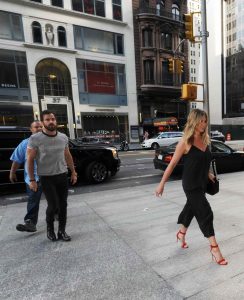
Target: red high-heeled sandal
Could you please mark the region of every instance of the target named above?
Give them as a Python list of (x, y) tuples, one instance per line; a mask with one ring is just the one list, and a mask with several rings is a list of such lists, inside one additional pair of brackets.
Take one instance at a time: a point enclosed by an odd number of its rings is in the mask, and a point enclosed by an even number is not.
[[(179, 239), (181, 242), (181, 239), (179, 237), (180, 234), (184, 235), (182, 236), (186, 235), (186, 232), (181, 232), (183, 231), (179, 230), (176, 235), (177, 241), (177, 243)], [(188, 248), (188, 246), (186, 242), (184, 241), (183, 243), (182, 241), (181, 248), (186, 249), (184, 248)]]
[(217, 260), (217, 259), (213, 253), (212, 250), (214, 248), (218, 248), (218, 245), (210, 245), (210, 252), (212, 255), (212, 260), (214, 260), (217, 264), (222, 265), (226, 265), (229, 263), (224, 259), (226, 258), (223, 258), (218, 261)]

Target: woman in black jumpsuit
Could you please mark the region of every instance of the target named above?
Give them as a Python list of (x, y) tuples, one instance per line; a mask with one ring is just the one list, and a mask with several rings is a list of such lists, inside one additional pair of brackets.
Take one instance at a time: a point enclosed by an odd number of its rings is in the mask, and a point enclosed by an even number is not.
[(214, 175), (209, 172), (211, 158), (211, 154), (208, 145), (210, 143), (207, 128), (207, 115), (204, 111), (197, 109), (193, 109), (189, 115), (187, 121), (184, 131), (184, 136), (178, 144), (176, 148), (175, 153), (170, 163), (165, 171), (161, 181), (156, 190), (156, 196), (162, 195), (164, 189), (164, 185), (182, 156), (184, 160), (184, 167), (182, 181), (183, 188), (186, 195), (187, 201), (178, 219), (178, 224), (182, 224), (177, 234), (177, 241), (180, 240), (182, 248), (188, 248), (185, 238), (187, 230), (194, 216), (195, 217), (204, 236), (209, 239), (212, 256), (219, 265), (227, 265), (227, 261), (223, 257), (216, 241), (213, 225), (213, 213), (209, 203), (206, 198), (205, 194), (206, 186), (208, 179), (214, 180)]

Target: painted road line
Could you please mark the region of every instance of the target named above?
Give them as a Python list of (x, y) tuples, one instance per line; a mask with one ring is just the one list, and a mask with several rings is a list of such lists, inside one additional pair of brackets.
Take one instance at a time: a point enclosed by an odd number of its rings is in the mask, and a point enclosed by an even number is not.
[(151, 156), (150, 158), (139, 158), (135, 160), (139, 160), (137, 161), (145, 160), (152, 160)]
[(161, 174), (148, 174), (146, 175), (142, 175), (127, 177), (125, 177), (113, 179), (113, 181), (126, 180), (134, 179), (139, 178), (154, 177), (158, 177), (163, 175)]

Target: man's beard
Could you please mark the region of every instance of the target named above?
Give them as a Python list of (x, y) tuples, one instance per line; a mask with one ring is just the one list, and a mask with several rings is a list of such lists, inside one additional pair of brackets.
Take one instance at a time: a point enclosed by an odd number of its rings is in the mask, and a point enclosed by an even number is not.
[(43, 124), (45, 128), (46, 129), (50, 131), (56, 131), (57, 130), (57, 126), (53, 124), (54, 125), (50, 125), (48, 126), (44, 124)]

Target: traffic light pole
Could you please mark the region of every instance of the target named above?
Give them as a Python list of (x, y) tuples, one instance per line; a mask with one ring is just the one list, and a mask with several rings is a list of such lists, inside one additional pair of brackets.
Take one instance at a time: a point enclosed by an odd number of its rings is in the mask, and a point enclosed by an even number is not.
[(206, 0), (201, 0), (201, 5), (202, 25), (202, 30), (201, 34), (202, 40), (202, 58), (203, 78), (203, 100), (204, 100), (203, 104), (203, 108), (206, 112), (208, 115), (208, 122), (209, 132), (210, 130), (210, 117), (209, 98), (209, 88), (208, 69), (208, 54), (207, 39), (209, 35), (207, 28), (206, 8)]

